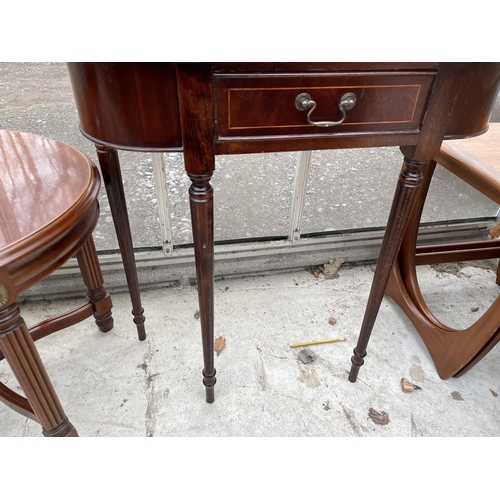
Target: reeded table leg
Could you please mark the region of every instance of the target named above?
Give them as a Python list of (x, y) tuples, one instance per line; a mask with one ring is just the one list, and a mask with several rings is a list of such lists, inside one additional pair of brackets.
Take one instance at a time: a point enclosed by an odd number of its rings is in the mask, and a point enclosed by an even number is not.
[(213, 189), (210, 183), (212, 173), (200, 174), (187, 173), (192, 182), (189, 192), (194, 243), (199, 300), (204, 362), (203, 382), (206, 388), (206, 401), (210, 403), (214, 402), (214, 386), (216, 382), (216, 371), (214, 365), (214, 294), (213, 290), (214, 270), (213, 197)]
[(418, 192), (423, 180), (422, 171), (428, 162), (413, 160), (405, 157), (398, 183), (387, 226), (366, 309), (357, 345), (354, 349), (354, 354), (351, 359), (352, 364), (348, 380), (355, 383), (360, 368), (363, 364), (367, 346), (385, 291), (389, 277), (407, 227), (407, 223), (417, 198)]
[(21, 316), (17, 301), (17, 295), (8, 275), (5, 271), (0, 271), (0, 341), (0, 347), (5, 357), (25, 394), (30, 405), (42, 426), (44, 435), (51, 437), (78, 437), (77, 432), (66, 416), (57, 396), (27, 327)]
[[(367, 346), (382, 299), (405, 234), (407, 230), (411, 215), (417, 205), (420, 191), (428, 172), (424, 172), (424, 168), (437, 156), (447, 129), (448, 123), (452, 114), (456, 97), (461, 85), (464, 69), (464, 65), (459, 64), (441, 63), (424, 119), (421, 126), (419, 140), (414, 146), (400, 147), (404, 157), (403, 167), (401, 171), (384, 238), (381, 251), (357, 345), (354, 350), (349, 380), (355, 383), (360, 368), (363, 364)], [(413, 245), (410, 253), (415, 253)]]
[(134, 254), (130, 227), (118, 155), (115, 149), (96, 144), (96, 148), (103, 179), (110, 205), (112, 215), (117, 236), (133, 308), (132, 312), (140, 340), (146, 339), (144, 310), (141, 303), (137, 272)]
[(214, 293), (213, 289), (214, 273), (213, 195), (213, 190), (210, 182), (215, 166), (214, 143), (214, 119), (212, 77), (209, 65), (178, 64), (177, 73), (185, 169), (192, 183), (189, 191), (196, 265), (204, 359), (203, 382), (206, 388), (206, 401), (211, 404), (214, 400), (214, 386), (216, 382), (214, 363)]
[(106, 332), (112, 329), (114, 325), (114, 321), (112, 315), (112, 301), (104, 286), (104, 282), (94, 242), (92, 237), (90, 237), (76, 255), (84, 283), (87, 289), (88, 300), (94, 305), (94, 317), (97, 325), (100, 331)]

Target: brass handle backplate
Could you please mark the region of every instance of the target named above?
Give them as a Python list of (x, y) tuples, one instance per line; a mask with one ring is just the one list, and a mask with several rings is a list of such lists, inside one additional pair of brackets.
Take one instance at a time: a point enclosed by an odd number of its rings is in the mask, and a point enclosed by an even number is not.
[(342, 118), (338, 121), (334, 122), (330, 121), (324, 121), (314, 122), (311, 118), (312, 113), (316, 107), (316, 102), (312, 100), (310, 95), (306, 93), (302, 93), (297, 96), (295, 100), (295, 105), (298, 110), (303, 111), (309, 109), (307, 116), (308, 123), (315, 126), (324, 127), (332, 127), (343, 123), (346, 118), (346, 111), (351, 109), (355, 106), (357, 99), (354, 93), (349, 92), (343, 95), (340, 100), (338, 107), (342, 114)]

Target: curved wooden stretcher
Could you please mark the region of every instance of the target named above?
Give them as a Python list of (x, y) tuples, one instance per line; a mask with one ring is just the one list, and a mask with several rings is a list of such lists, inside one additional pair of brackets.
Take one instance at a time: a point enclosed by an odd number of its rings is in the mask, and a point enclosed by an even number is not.
[[(393, 266), (386, 292), (399, 306), (409, 318), (425, 343), (432, 357), (437, 370), (442, 379), (461, 376), (469, 370), (485, 356), (500, 340), (500, 296), (496, 299), (485, 313), (471, 326), (463, 330), (456, 330), (441, 323), (430, 311), (420, 291), (416, 273), (416, 265), (495, 258), (500, 257), (500, 240), (492, 240), (416, 247), (416, 242), (420, 219), (433, 171), (437, 162), (500, 205), (500, 123), (491, 123), (488, 133), (475, 138), (444, 142), (435, 161), (429, 164), (417, 204), (411, 216), (409, 227), (405, 235), (398, 258)], [(497, 271), (497, 285), (500, 281)]]

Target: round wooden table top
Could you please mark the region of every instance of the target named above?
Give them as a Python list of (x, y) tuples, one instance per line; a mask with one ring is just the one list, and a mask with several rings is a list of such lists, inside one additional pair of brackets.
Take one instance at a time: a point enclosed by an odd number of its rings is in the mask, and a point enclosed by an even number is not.
[[(98, 206), (97, 197), (100, 185), (100, 177), (95, 165), (82, 153), (68, 145), (46, 137), (23, 132), (0, 130), (0, 267), (7, 267), (11, 276), (20, 272), (20, 267), (32, 266), (29, 280), (31, 284), (48, 274), (72, 256), (91, 233), (98, 217)], [(29, 284), (22, 278), (19, 286), (24, 289)], [(41, 256), (49, 251), (53, 254), (48, 257)]]

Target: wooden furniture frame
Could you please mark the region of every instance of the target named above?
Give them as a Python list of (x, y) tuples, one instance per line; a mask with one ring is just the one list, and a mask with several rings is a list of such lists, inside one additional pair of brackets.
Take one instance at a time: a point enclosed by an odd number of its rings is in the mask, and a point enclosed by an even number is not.
[[(98, 195), (100, 179), (98, 170), (88, 158), (70, 146), (48, 138), (32, 134), (1, 130), (0, 138), (0, 360), (6, 358), (26, 397), (21, 396), (0, 382), (0, 400), (21, 414), (40, 423), (45, 436), (78, 436), (77, 431), (66, 416), (34, 343), (45, 336), (75, 324), (93, 315), (100, 331), (107, 332), (113, 327), (111, 298), (104, 287), (103, 279), (92, 236), (99, 214)], [(70, 312), (44, 321), (29, 329), (22, 318), (18, 303), (18, 294), (39, 282), (64, 264), (75, 252), (87, 292), (88, 302)]]
[[(423, 181), (426, 166), (437, 154), (445, 136), (459, 137), (483, 133), (486, 128), (500, 83), (500, 65), (495, 63), (69, 63), (68, 67), (79, 114), (82, 134), (95, 143), (117, 232), (140, 338), (144, 338), (143, 315), (117, 154), (116, 149), (154, 152), (183, 151), (186, 171), (192, 183), (189, 191), (199, 296), (204, 362), (203, 377), (207, 402), (213, 402), (216, 373), (214, 364), (213, 227), (213, 190), (210, 182), (215, 166), (215, 155), (386, 146), (400, 146), (404, 159), (358, 343), (355, 348), (349, 380), (354, 382), (366, 355), (366, 349), (393, 265), (396, 259)], [(352, 96), (345, 100), (352, 93), (357, 101), (352, 108)]]
[[(500, 258), (500, 240), (491, 240), (416, 247), (418, 228), (428, 189), (437, 162), (500, 205), (500, 123), (493, 123), (486, 134), (475, 138), (443, 143), (437, 157), (426, 166), (425, 179), (415, 208), (411, 216), (409, 226), (402, 244), (399, 256), (393, 266), (386, 292), (400, 307), (409, 318), (427, 346), (440, 377), (444, 379), (463, 375), (479, 362), (500, 340), (500, 298), (499, 296), (474, 324), (463, 330), (456, 330), (445, 325), (432, 314), (423, 297), (418, 284), (416, 266), (426, 264), (496, 258)], [(500, 265), (497, 269), (496, 283), (500, 285)]]

